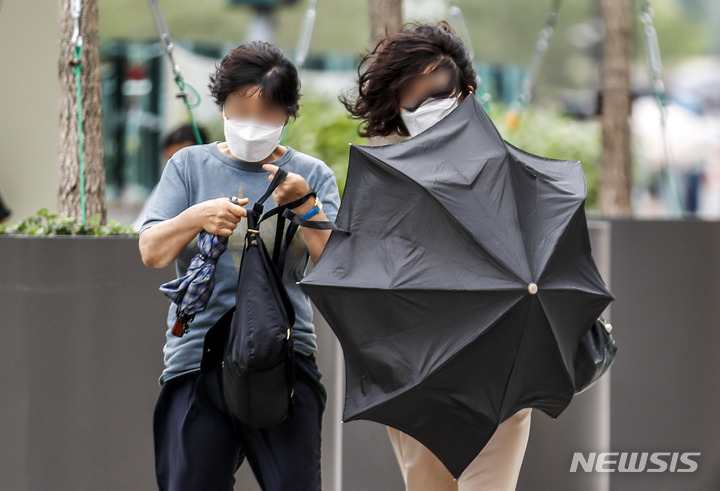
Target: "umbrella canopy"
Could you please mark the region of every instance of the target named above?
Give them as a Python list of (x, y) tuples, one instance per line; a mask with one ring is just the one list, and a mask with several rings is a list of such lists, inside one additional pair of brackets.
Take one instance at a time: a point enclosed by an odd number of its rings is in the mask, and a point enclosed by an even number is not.
[(452, 113), (431, 128), (407, 141), (379, 147), (351, 146), (347, 185), (335, 224), (351, 234), (332, 234), (320, 260), (300, 283), (338, 336), (346, 358), (346, 390), (344, 420), (367, 419), (390, 425), (413, 436), (436, 454), (457, 478), (489, 440), (499, 424), (524, 407), (539, 408), (556, 419), (575, 395), (573, 363), (579, 340), (612, 299), (592, 259), (584, 207), (586, 185), (580, 163), (545, 159), (525, 153), (504, 141), (475, 97), (467, 97)]

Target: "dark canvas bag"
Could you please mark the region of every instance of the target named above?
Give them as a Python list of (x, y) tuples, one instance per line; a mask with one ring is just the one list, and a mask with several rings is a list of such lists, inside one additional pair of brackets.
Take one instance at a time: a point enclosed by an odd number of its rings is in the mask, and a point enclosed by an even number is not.
[(575, 383), (575, 393), (578, 394), (588, 389), (608, 370), (614, 361), (617, 351), (617, 345), (611, 333), (613, 327), (600, 316), (592, 325), (585, 335), (580, 340), (574, 361)]
[[(236, 305), (218, 320), (205, 336), (202, 371), (222, 364), (223, 393), (228, 408), (240, 421), (255, 427), (269, 427), (282, 422), (288, 415), (292, 405), (294, 381), (294, 356), (292, 327), (295, 321), (295, 312), (282, 280), (285, 253), (299, 225), (322, 229), (335, 229), (333, 222), (306, 221), (289, 211), (316, 194), (312, 191), (299, 200), (279, 206), (263, 214), (263, 204), (288, 174), (280, 167), (267, 190), (248, 212), (248, 225), (238, 277)], [(273, 215), (278, 215), (273, 254), (271, 258), (260, 235), (260, 223)]]

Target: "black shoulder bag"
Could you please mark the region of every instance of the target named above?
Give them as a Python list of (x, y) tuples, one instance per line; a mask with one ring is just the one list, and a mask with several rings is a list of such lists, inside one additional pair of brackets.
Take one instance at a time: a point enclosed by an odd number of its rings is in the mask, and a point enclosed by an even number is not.
[(575, 394), (581, 393), (587, 389), (608, 370), (614, 361), (617, 350), (616, 342), (611, 334), (612, 326), (601, 317), (599, 317), (580, 340), (574, 361), (575, 385)]
[[(288, 174), (281, 167), (266, 191), (248, 212), (248, 225), (238, 277), (236, 304), (206, 333), (201, 370), (207, 370), (222, 364), (223, 393), (228, 408), (240, 421), (255, 427), (269, 427), (284, 421), (292, 406), (294, 379), (294, 356), (292, 327), (295, 321), (295, 312), (282, 281), (285, 253), (299, 225), (320, 229), (338, 230), (332, 222), (305, 220), (290, 211), (315, 195), (314, 191), (295, 201), (277, 207), (263, 214), (263, 204)], [(278, 216), (272, 260), (260, 236), (260, 223), (274, 215)]]

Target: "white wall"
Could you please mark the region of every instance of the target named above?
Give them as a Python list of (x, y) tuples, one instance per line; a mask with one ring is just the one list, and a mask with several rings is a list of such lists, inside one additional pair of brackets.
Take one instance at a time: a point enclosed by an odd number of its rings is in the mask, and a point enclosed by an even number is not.
[(3, 0), (0, 12), (0, 192), (6, 205), (13, 213), (10, 221), (15, 222), (33, 214), (43, 207), (56, 211), (58, 172), (58, 126), (59, 88), (57, 72), (58, 68), (58, 9), (56, 0)]

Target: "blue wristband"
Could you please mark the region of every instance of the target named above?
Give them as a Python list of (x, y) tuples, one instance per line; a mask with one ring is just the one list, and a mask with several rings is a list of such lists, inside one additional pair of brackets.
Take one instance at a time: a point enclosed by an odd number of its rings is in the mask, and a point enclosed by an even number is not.
[(299, 216), (303, 219), (308, 219), (317, 214), (320, 210), (317, 205), (314, 205), (313, 208), (306, 213)]

